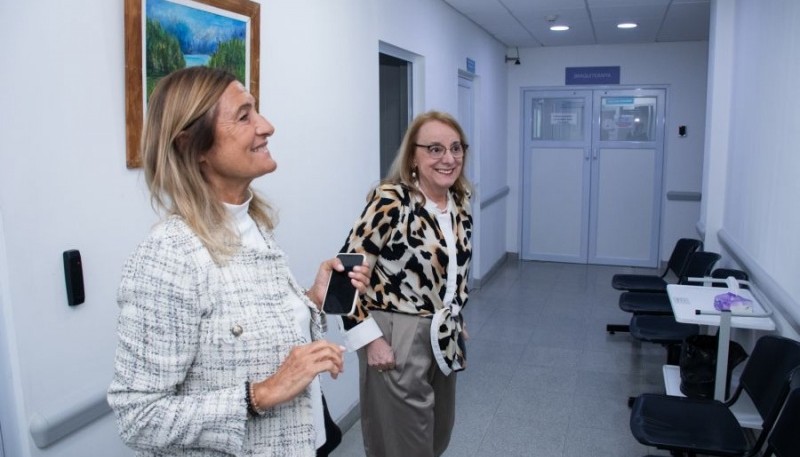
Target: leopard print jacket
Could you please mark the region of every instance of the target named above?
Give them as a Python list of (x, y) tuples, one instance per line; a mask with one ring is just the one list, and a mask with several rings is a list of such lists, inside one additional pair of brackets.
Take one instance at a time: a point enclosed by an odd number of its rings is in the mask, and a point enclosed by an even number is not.
[[(365, 294), (362, 294), (355, 315), (349, 319), (344, 319), (345, 328), (349, 329), (366, 319), (370, 310), (377, 310), (423, 316), (431, 316), (444, 306), (443, 300), (446, 292), (448, 257), (445, 239), (434, 215), (425, 210), (422, 202), (404, 184), (382, 184), (371, 193), (368, 204), (350, 232), (341, 252), (364, 253), (372, 269), (370, 284)], [(468, 296), (467, 280), (471, 257), (472, 219), (468, 197), (458, 202), (452, 194), (455, 204), (455, 210), (451, 215), (456, 243), (457, 263), (456, 293), (453, 301), (462, 307), (466, 304)]]

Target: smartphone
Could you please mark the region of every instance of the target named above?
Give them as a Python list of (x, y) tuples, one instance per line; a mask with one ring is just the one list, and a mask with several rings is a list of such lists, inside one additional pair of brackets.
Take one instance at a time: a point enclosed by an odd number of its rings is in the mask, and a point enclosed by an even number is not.
[(341, 253), (336, 256), (344, 264), (344, 271), (341, 272), (333, 270), (330, 276), (323, 304), (323, 309), (327, 314), (346, 315), (352, 315), (355, 311), (356, 301), (358, 298), (358, 291), (351, 283), (350, 279), (347, 275), (355, 266), (360, 265), (364, 262), (365, 256), (361, 254)]

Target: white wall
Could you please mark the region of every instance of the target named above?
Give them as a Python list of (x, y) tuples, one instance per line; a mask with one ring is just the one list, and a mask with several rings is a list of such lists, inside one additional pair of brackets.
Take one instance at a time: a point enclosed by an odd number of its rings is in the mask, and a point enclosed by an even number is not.
[(796, 147), (800, 142), (800, 130), (797, 126), (800, 110), (796, 100), (800, 94), (796, 79), (800, 66), (797, 51), (800, 47), (800, 33), (794, 25), (800, 20), (800, 4), (792, 0), (777, 0), (769, 2), (753, 2), (741, 0), (733, 2), (714, 1), (712, 12), (712, 42), (720, 42), (715, 47), (712, 78), (709, 82), (716, 96), (709, 99), (711, 139), (707, 153), (709, 157), (705, 181), (710, 192), (717, 197), (706, 202), (700, 226), (705, 229), (707, 245), (729, 244), (737, 248), (735, 254), (770, 296), (773, 306), (783, 315), (778, 319), (781, 333), (797, 336), (800, 331), (800, 254), (800, 213), (797, 209), (800, 198), (800, 182), (797, 178), (800, 162)]
[[(667, 85), (667, 108), (661, 238), (661, 257), (666, 260), (678, 238), (696, 235), (695, 226), (700, 214), (699, 202), (666, 201), (666, 192), (675, 191), (701, 192), (705, 122), (706, 74), (708, 53), (707, 42), (684, 42), (629, 45), (530, 48), (520, 49), (521, 66), (509, 63), (508, 102), (508, 179), (512, 191), (508, 206), (507, 251), (519, 252), (520, 235), (521, 145), (520, 119), (522, 114), (520, 101), (523, 88), (565, 87), (565, 68), (581, 66), (621, 66), (621, 86), (648, 85)], [(678, 125), (686, 125), (688, 134), (682, 138), (678, 136)]]
[[(48, 1), (32, 3), (3, 2), (0, 13), (0, 33), (7, 44), (0, 50), (3, 69), (0, 78), (0, 128), (3, 140), (0, 174), (0, 212), (3, 218), (3, 245), (3, 312), (6, 320), (0, 338), (15, 338), (6, 344), (15, 353), (3, 355), (3, 370), (9, 369), (13, 383), (0, 386), (14, 391), (14, 403), (0, 407), (7, 455), (82, 455), (101, 442), (111, 455), (124, 452), (118, 439), (112, 439), (113, 424), (109, 419), (91, 425), (86, 432), (66, 438), (58, 447), (40, 451), (33, 446), (27, 427), (34, 414), (52, 415), (69, 403), (100, 394), (110, 379), (116, 338), (114, 324), (116, 317), (115, 293), (122, 261), (155, 219), (144, 196), (139, 173), (125, 169), (122, 2), (93, 1), (80, 10), (71, 2)], [(62, 254), (64, 249), (81, 249), (86, 287), (86, 303), (72, 309), (66, 305)], [(18, 434), (9, 435), (15, 426)]]
[(797, 175), (800, 168), (800, 159), (798, 155), (800, 107), (796, 101), (800, 92), (796, 77), (800, 72), (800, 60), (797, 53), (800, 42), (800, 33), (795, 26), (800, 18), (800, 4), (792, 1), (776, 1), (767, 3), (737, 2), (737, 50), (733, 72), (731, 134), (724, 226), (793, 297), (800, 297), (800, 236), (800, 204), (800, 180)]
[[(125, 168), (123, 1), (88, 0), (77, 3), (52, 1), (0, 3), (0, 39), (9, 45), (0, 47), (0, 132), (2, 136), (0, 182), (0, 414), (7, 456), (85, 456), (89, 449), (103, 449), (103, 455), (130, 455), (118, 438), (111, 414), (45, 449), (38, 449), (30, 438), (29, 423), (34, 414), (58, 415), (66, 404), (82, 402), (103, 395), (112, 373), (117, 309), (115, 295), (122, 263), (155, 221), (140, 171)], [(340, 0), (262, 0), (260, 109), (277, 127), (270, 146), (279, 165), (278, 171), (254, 183), (281, 211), (277, 235), (301, 283), (310, 283), (321, 259), (335, 255), (364, 203), (367, 189), (378, 180), (378, 44), (381, 40), (425, 57), (424, 108), (457, 112), (457, 78), (468, 57), (476, 61), (481, 90), (476, 97), (480, 142), (475, 145), (487, 176), (481, 181), (491, 190), (505, 186), (505, 70), (502, 45), (438, 0)], [(333, 415), (339, 418), (357, 402), (357, 360), (348, 354), (345, 375), (336, 381), (323, 380)], [(66, 303), (61, 256), (68, 248), (82, 251), (87, 302), (72, 309)], [(503, 250), (483, 256), (498, 259)], [(331, 339), (341, 339), (334, 328)], [(495, 236), (502, 241), (504, 228)]]

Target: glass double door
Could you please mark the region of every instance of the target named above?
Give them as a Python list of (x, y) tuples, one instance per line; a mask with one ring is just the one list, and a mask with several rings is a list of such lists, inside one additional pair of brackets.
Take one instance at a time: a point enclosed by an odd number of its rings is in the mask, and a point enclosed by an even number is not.
[(522, 224), (521, 259), (579, 263), (656, 267), (658, 263), (662, 185), (665, 89), (616, 89), (555, 91), (531, 90), (524, 92)]

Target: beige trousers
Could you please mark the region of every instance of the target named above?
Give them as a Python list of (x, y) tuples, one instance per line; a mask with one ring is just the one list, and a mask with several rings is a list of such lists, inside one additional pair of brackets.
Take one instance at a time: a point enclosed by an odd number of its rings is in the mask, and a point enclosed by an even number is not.
[(438, 457), (445, 451), (449, 443), (455, 417), (456, 374), (444, 375), (437, 366), (430, 345), (430, 331), (431, 319), (395, 313), (374, 311), (370, 313), (395, 353), (396, 369), (381, 372), (367, 366), (366, 346), (358, 351), (360, 376), (360, 399), (361, 421), (366, 457)]

